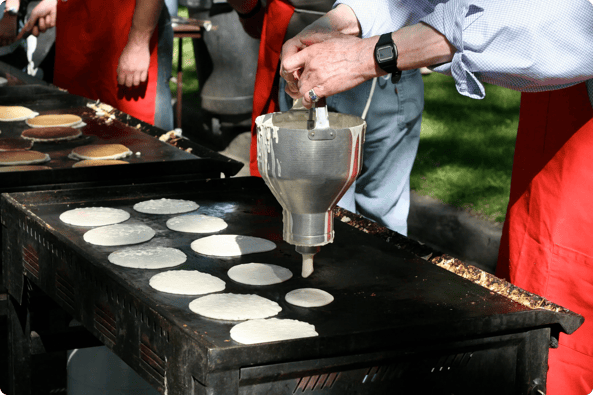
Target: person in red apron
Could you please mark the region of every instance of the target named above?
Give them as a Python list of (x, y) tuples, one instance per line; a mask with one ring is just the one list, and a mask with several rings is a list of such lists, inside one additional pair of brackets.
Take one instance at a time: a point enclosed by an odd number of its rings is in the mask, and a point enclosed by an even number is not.
[(548, 394), (590, 394), (593, 387), (593, 305), (587, 302), (593, 294), (593, 211), (590, 206), (593, 201), (593, 107), (589, 99), (585, 82), (572, 87), (550, 92), (522, 93), (519, 126), (515, 151), (508, 213), (503, 232), (496, 274), (529, 291), (537, 294), (586, 317), (584, 324), (570, 336), (560, 334), (559, 347), (549, 352)]
[[(172, 128), (172, 107), (170, 110), (170, 91), (167, 86), (170, 74), (172, 51), (172, 33), (169, 16), (162, 0), (141, 0), (124, 2), (113, 0), (90, 1), (76, 0), (43, 0), (32, 13), (31, 18), (23, 30), (35, 33), (44, 31), (55, 23), (56, 29), (56, 55), (53, 84), (74, 94), (104, 102), (147, 123), (154, 124), (168, 130)], [(170, 54), (161, 55), (161, 45), (165, 46), (165, 33), (169, 33), (167, 39)], [(168, 92), (169, 101), (158, 96)], [(169, 72), (158, 70), (168, 66)], [(167, 116), (162, 120), (164, 111)]]
[(268, 0), (265, 10), (259, 0), (244, 1), (240, 0), (230, 0), (229, 4), (239, 13), (239, 18), (247, 33), (254, 38), (260, 38), (260, 43), (256, 75), (253, 107), (252, 114), (250, 156), (250, 172), (252, 176), (260, 176), (257, 161), (257, 135), (255, 127), (255, 119), (260, 115), (280, 111), (278, 96), (278, 85), (277, 81), (279, 69), (280, 54), (289, 23), (294, 13), (295, 7), (280, 0)]

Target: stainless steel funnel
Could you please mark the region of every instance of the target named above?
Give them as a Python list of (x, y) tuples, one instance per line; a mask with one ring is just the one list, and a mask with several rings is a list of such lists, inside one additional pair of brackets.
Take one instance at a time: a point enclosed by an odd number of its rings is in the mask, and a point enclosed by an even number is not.
[(258, 152), (258, 168), (264, 180), (283, 208), (283, 237), (285, 241), (296, 246), (296, 250), (302, 254), (305, 261), (310, 258), (310, 270), (303, 270), (303, 276), (307, 277), (312, 271), (312, 258), (320, 247), (333, 241), (334, 235), (332, 209), (360, 173), (362, 162), (362, 146), (364, 139), (366, 124), (364, 120), (355, 116), (333, 113), (328, 114), (329, 128), (319, 129), (308, 129), (308, 110), (294, 110), (287, 112), (262, 115), (256, 119)]

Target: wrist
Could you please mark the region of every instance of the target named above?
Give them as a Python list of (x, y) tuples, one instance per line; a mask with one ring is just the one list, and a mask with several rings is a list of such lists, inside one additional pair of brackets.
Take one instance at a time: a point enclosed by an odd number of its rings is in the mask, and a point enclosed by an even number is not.
[(148, 46), (153, 33), (153, 31), (147, 31), (131, 28), (128, 38), (128, 43), (126, 44), (136, 47), (141, 47)]

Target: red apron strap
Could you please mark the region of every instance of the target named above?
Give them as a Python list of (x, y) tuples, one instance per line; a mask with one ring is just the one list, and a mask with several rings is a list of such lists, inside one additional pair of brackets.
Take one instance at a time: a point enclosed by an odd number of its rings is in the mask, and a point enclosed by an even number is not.
[(257, 132), (255, 128), (255, 119), (260, 115), (274, 112), (279, 110), (278, 99), (278, 85), (274, 83), (279, 71), (278, 69), (281, 51), (287, 27), (294, 12), (294, 7), (279, 0), (269, 0), (267, 7), (266, 14), (264, 18), (260, 44), (256, 76), (252, 118), (250, 157), (250, 171), (252, 176), (260, 176), (258, 169), (257, 158)]

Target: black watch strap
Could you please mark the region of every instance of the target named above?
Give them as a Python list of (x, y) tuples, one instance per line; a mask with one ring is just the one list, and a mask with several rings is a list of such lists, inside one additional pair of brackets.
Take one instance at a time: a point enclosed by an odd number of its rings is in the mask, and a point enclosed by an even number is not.
[[(375, 60), (380, 68), (392, 75), (391, 79), (393, 83), (397, 83), (400, 80), (402, 72), (397, 68), (398, 51), (390, 32), (385, 34), (381, 35), (375, 47), (374, 56), (375, 56)], [(388, 53), (388, 56), (383, 56)]]

